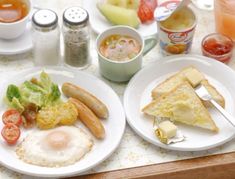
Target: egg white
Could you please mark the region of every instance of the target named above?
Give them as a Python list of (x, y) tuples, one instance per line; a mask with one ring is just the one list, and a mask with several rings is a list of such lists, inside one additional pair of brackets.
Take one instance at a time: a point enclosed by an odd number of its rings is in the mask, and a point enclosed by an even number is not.
[[(60, 167), (69, 165), (73, 164), (81, 159), (84, 155), (90, 151), (93, 145), (92, 139), (84, 132), (80, 128), (72, 126), (63, 126), (52, 129), (37, 131), (31, 133), (27, 135), (23, 142), (18, 145), (16, 149), (16, 153), (19, 158), (25, 162), (28, 163), (40, 166), (51, 167)], [(62, 139), (62, 143), (64, 142), (67, 144), (61, 148), (55, 148), (50, 145), (50, 140), (48, 143), (48, 135), (56, 132), (63, 133), (67, 137), (66, 140)], [(57, 141), (60, 142), (60, 137)]]

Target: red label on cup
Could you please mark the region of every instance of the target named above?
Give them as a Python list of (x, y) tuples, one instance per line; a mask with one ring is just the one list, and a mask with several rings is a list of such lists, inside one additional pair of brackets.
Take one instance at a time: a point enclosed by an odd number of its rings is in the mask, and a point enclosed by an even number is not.
[(169, 33), (168, 35), (169, 39), (173, 42), (179, 42), (184, 41), (187, 37), (187, 33), (183, 32), (178, 32), (174, 33)]

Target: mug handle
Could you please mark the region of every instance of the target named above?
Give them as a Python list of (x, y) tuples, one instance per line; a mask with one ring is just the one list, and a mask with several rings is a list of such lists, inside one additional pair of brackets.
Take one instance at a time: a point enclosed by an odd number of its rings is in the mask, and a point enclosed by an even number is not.
[(156, 46), (158, 40), (156, 35), (154, 38), (154, 36), (150, 36), (144, 39), (144, 41), (145, 45), (143, 51), (143, 55), (145, 56), (150, 50)]

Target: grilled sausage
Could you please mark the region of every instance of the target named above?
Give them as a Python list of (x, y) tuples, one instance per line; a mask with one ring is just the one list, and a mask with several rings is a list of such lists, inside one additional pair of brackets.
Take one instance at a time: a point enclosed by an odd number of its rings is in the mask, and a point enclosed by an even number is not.
[(84, 104), (80, 101), (76, 99), (72, 98), (69, 98), (69, 101), (75, 105), (78, 111), (78, 117), (81, 121), (91, 132), (96, 138), (100, 139), (104, 138), (105, 134), (105, 130), (101, 122), (91, 110)]
[(62, 86), (62, 90), (64, 94), (68, 97), (71, 97), (77, 99), (83, 103), (88, 107), (95, 113), (97, 117), (102, 118), (108, 118), (108, 110), (105, 104), (103, 103), (93, 95), (91, 94), (87, 91), (76, 85), (69, 83), (64, 83)]

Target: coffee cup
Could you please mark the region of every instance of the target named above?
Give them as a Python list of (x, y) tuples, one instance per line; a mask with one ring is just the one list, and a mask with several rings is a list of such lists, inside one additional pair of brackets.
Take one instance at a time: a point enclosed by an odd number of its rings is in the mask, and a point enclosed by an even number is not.
[[(143, 60), (143, 56), (147, 54), (157, 43), (157, 41), (156, 37), (148, 37), (144, 39), (140, 34), (138, 31), (131, 27), (127, 26), (114, 26), (104, 31), (97, 37), (96, 42), (96, 48), (98, 55), (99, 64), (99, 68), (101, 75), (108, 79), (112, 81), (119, 82), (124, 82), (130, 80), (130, 79), (137, 71), (141, 69)], [(119, 61), (113, 60), (106, 57), (101, 53), (100, 48), (101, 45), (105, 39), (113, 35), (127, 36), (134, 39), (139, 43), (140, 47), (139, 53), (134, 56), (134, 57), (127, 60)]]
[(16, 1), (17, 3), (21, 2), (25, 4), (27, 9), (27, 14), (23, 17), (13, 22), (6, 22), (0, 21), (0, 38), (5, 39), (13, 39), (18, 37), (23, 34), (26, 28), (26, 26), (28, 22), (30, 15), (31, 9), (32, 11), (32, 6), (30, 0), (18, 0), (18, 2)]

